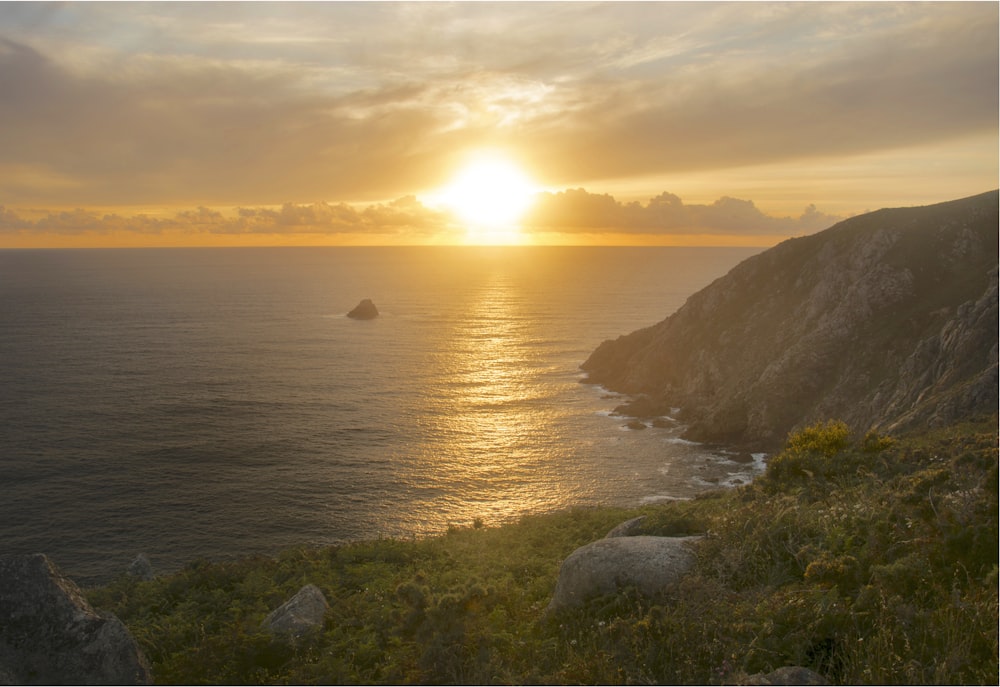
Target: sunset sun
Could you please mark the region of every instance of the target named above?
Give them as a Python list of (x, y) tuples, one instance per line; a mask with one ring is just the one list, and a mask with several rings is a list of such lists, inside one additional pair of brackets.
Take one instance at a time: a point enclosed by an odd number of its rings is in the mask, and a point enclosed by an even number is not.
[(461, 168), (450, 183), (438, 195), (439, 202), (453, 212), (466, 226), (469, 241), (475, 243), (521, 243), (521, 235), (518, 223), (533, 202), (537, 187), (523, 170), (511, 161), (501, 157), (478, 157)]

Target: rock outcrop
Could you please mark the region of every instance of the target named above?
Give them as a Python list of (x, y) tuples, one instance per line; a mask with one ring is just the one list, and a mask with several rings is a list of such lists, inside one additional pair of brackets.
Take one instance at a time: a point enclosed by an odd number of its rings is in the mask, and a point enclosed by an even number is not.
[(582, 366), (591, 382), (638, 397), (646, 415), (664, 413), (677, 406), (690, 439), (775, 449), (794, 429), (831, 418), (844, 420), (856, 431), (894, 432), (996, 411), (998, 402), (997, 333), (998, 195), (995, 191), (966, 199), (919, 208), (886, 209), (849, 219), (817, 234), (789, 240), (746, 260), (697, 294), (661, 323), (603, 343)]
[(128, 575), (142, 581), (148, 581), (153, 579), (155, 575), (152, 565), (148, 558), (145, 554), (140, 553), (130, 563), (126, 571)]
[(605, 535), (605, 538), (611, 538), (637, 536), (641, 533), (642, 527), (646, 520), (646, 516), (638, 516), (625, 521), (616, 526)]
[(128, 629), (114, 615), (96, 611), (87, 602), (76, 585), (60, 573), (45, 555), (0, 556), (0, 677), (5, 673), (13, 684), (103, 684), (136, 685), (153, 683), (149, 665)]
[(654, 597), (663, 592), (693, 567), (696, 559), (689, 545), (701, 537), (614, 536), (593, 542), (578, 549), (565, 559), (561, 566), (555, 590), (547, 611), (552, 612), (583, 604), (590, 598), (615, 592), (626, 587), (632, 587), (645, 596)]
[(379, 311), (371, 299), (363, 299), (355, 308), (348, 312), (347, 317), (355, 319), (367, 320), (377, 318), (379, 315)]
[(303, 587), (290, 599), (267, 616), (261, 626), (270, 634), (287, 639), (296, 639), (322, 628), (324, 621), (325, 614), (329, 607), (327, 600), (320, 589), (312, 584), (308, 584)]

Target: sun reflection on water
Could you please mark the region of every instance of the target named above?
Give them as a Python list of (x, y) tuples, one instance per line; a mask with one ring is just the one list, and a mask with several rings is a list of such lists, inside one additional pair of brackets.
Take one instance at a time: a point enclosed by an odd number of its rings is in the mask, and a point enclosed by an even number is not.
[(467, 523), (477, 520), (489, 525), (511, 520), (522, 514), (561, 506), (567, 497), (558, 483), (545, 438), (556, 413), (549, 404), (545, 387), (537, 382), (537, 367), (543, 364), (532, 336), (533, 324), (522, 313), (524, 295), (503, 271), (488, 275), (479, 288), (469, 293), (464, 305), (467, 315), (445, 334), (437, 363), (449, 376), (441, 407), (431, 414), (432, 434), (444, 440), (423, 456), (417, 471), (409, 478), (420, 481), (420, 472), (448, 485), (432, 492), (416, 509), (427, 514), (429, 521), (445, 510), (453, 523)]

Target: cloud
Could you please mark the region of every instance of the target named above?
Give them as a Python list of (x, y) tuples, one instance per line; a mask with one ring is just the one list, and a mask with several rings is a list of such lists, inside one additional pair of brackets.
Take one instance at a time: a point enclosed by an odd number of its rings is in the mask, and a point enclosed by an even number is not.
[[(280, 242), (280, 236), (297, 235), (335, 236), (348, 234), (369, 237), (393, 235), (408, 239), (435, 237), (443, 239), (461, 237), (462, 227), (449, 213), (425, 206), (415, 196), (405, 196), (391, 202), (358, 206), (323, 203), (299, 204), (288, 202), (276, 207), (238, 207), (229, 213), (203, 206), (179, 211), (166, 218), (140, 214), (99, 213), (82, 209), (43, 212), (34, 220), (0, 205), (0, 233), (71, 235), (129, 233), (148, 236), (170, 233), (229, 235), (268, 235)], [(772, 217), (760, 211), (752, 201), (723, 197), (710, 205), (686, 204), (676, 195), (663, 193), (645, 203), (621, 203), (610, 195), (590, 193), (581, 188), (554, 193), (540, 193), (532, 210), (523, 223), (525, 231), (572, 234), (613, 232), (622, 234), (671, 235), (695, 234), (740, 235), (802, 235), (824, 229), (843, 218), (822, 213), (809, 205), (799, 217)]]
[(269, 203), (281, 199), (392, 197), (390, 191), (413, 186), (426, 173), (414, 144), (439, 125), (434, 113), (408, 104), (397, 88), (380, 102), (379, 94), (336, 96), (300, 88), (303, 77), (291, 67), (264, 70), (213, 61), (154, 57), (135, 58), (117, 73), (77, 75), (27, 45), (0, 39), (0, 88), (6, 94), (0, 103), (0, 148), (5, 151), (6, 165), (29, 165), (45, 174), (79, 180), (77, 186), (64, 185), (54, 195), (47, 186), (37, 185), (35, 195), (22, 188), (14, 203), (58, 202), (101, 205), (203, 203), (208, 204)]
[(580, 188), (561, 192), (540, 194), (532, 211), (524, 223), (536, 231), (557, 231), (569, 233), (590, 233), (611, 231), (629, 234), (660, 234), (783, 235), (787, 236), (813, 233), (831, 226), (844, 218), (822, 213), (810, 204), (799, 217), (773, 217), (762, 212), (749, 200), (724, 197), (709, 205), (695, 204), (687, 205), (676, 195), (664, 192), (644, 204), (636, 202), (624, 204), (607, 194), (592, 194)]
[(421, 235), (440, 233), (448, 228), (451, 220), (444, 214), (424, 206), (413, 196), (407, 196), (385, 204), (372, 204), (360, 210), (345, 204), (316, 203), (309, 205), (283, 204), (280, 209), (258, 208), (238, 208), (237, 219), (221, 222), (221, 229), (227, 233), (265, 233), (270, 234), (293, 233), (395, 233), (404, 232)]
[(414, 235), (445, 234), (451, 229), (451, 219), (442, 212), (423, 206), (414, 196), (407, 196), (385, 204), (374, 204), (358, 209), (350, 205), (325, 203), (303, 204), (286, 203), (277, 208), (261, 207), (240, 207), (228, 214), (204, 206), (177, 212), (168, 217), (155, 217), (145, 214), (126, 216), (115, 213), (99, 213), (82, 209), (44, 213), (37, 220), (24, 217), (0, 205), (0, 232), (26, 232), (71, 235), (91, 233), (129, 232), (148, 235), (176, 232), (219, 234), (263, 234), (272, 235), (301, 234), (401, 234)]
[[(556, 118), (530, 145), (543, 152), (551, 166), (561, 166), (560, 178), (608, 179), (633, 175), (710, 169), (885, 150), (977, 133), (996, 135), (998, 85), (998, 56), (995, 5), (940, 16), (938, 24), (916, 21), (843, 35), (809, 46), (807, 42), (788, 43), (774, 27), (758, 36), (733, 36), (670, 67), (675, 60), (664, 58), (658, 78), (639, 76), (605, 81), (594, 78), (586, 92), (601, 93), (572, 122), (572, 136), (559, 135), (563, 123)], [(803, 3), (788, 10), (817, 16), (812, 3)], [(774, 50), (762, 49), (766, 35), (773, 35)], [(991, 16), (993, 21), (975, 20), (976, 13)], [(747, 33), (768, 28), (750, 23)]]
[(442, 184), (449, 165), (471, 147), (507, 147), (524, 159), (542, 182), (561, 187), (610, 180), (845, 156), (979, 135), (996, 138), (998, 111), (998, 6), (994, 3), (454, 3), (0, 3), (0, 184), (10, 205), (110, 206), (135, 205), (270, 205), (282, 202), (366, 202), (423, 192)]

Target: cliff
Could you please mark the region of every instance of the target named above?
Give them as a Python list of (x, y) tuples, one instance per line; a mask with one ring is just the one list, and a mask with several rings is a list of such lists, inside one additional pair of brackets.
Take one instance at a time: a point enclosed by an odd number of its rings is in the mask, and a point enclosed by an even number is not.
[(677, 406), (690, 439), (774, 448), (795, 428), (830, 418), (844, 419), (855, 431), (900, 432), (920, 425), (934, 426), (997, 410), (998, 309), (998, 191), (919, 208), (886, 209), (851, 218), (815, 235), (791, 239), (745, 261), (688, 300), (679, 310), (658, 324), (601, 344), (583, 365), (589, 381), (623, 393), (644, 397), (642, 414), (660, 414)]

